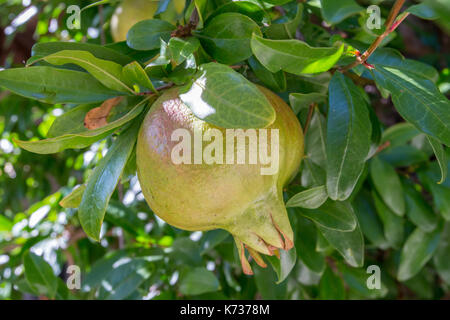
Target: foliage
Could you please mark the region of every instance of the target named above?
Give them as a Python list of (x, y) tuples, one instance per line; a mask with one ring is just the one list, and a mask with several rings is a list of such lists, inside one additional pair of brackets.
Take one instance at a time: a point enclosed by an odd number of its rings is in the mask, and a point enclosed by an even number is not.
[[(48, 298), (53, 299), (164, 299), (194, 298), (217, 299), (399, 299), (406, 298), (441, 299), (450, 293), (450, 179), (447, 174), (450, 166), (450, 119), (448, 53), (439, 53), (449, 31), (450, 7), (444, 0), (415, 1), (361, 1), (347, 0), (269, 1), (187, 0), (181, 13), (167, 0), (160, 0), (154, 18), (139, 22), (129, 30), (126, 41), (113, 44), (108, 23), (119, 1), (71, 1), (83, 8), (80, 30), (64, 28), (68, 15), (64, 1), (34, 1), (24, 7), (21, 0), (0, 1), (2, 20), (0, 42), (3, 66), (0, 75), (0, 103), (0, 299)], [(273, 89), (293, 108), (305, 130), (305, 156), (299, 174), (285, 190), (286, 205), (295, 234), (295, 249), (267, 259), (268, 269), (254, 266), (255, 276), (245, 276), (240, 268), (238, 252), (230, 235), (222, 230), (192, 233), (174, 228), (155, 216), (145, 202), (136, 177), (135, 141), (141, 121), (160, 92), (175, 85), (182, 86), (184, 103), (190, 107), (198, 100), (216, 111), (200, 119), (225, 128), (262, 128), (273, 122), (274, 111), (253, 83)], [(31, 31), (38, 39), (25, 66), (13, 43)], [(380, 4), (384, 25), (380, 30), (367, 28), (367, 5)], [(410, 54), (406, 35), (413, 33), (425, 42), (429, 55)], [(381, 289), (372, 290), (367, 287), (368, 267), (374, 265), (381, 267)], [(81, 289), (68, 289), (73, 264), (81, 268)], [(164, 16), (176, 17), (177, 24), (160, 19)], [(222, 97), (225, 88), (232, 88), (235, 94)], [(25, 12), (32, 13), (28, 20), (18, 22)], [(87, 117), (95, 109), (103, 118)]]

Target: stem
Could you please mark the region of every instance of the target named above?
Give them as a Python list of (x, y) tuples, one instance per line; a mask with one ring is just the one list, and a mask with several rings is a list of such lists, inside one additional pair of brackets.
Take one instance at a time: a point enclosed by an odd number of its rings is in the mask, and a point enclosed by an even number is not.
[[(396, 0), (396, 1), (390, 12), (385, 24), (385, 31), (379, 36), (375, 40), (367, 50), (366, 52), (359, 57), (352, 63), (348, 65), (341, 68), (340, 71), (343, 72), (347, 71), (367, 61), (368, 57), (369, 58), (382, 42), (386, 36), (388, 36), (393, 30), (391, 28), (395, 21), (395, 20), (399, 13), (405, 1), (406, 0)], [(399, 22), (403, 21), (404, 17), (403, 19)]]
[(308, 130), (310, 122), (311, 122), (312, 116), (315, 108), (317, 104), (316, 103), (312, 103), (309, 108), (308, 114), (307, 117), (305, 124), (304, 133), (303, 131), (304, 135), (305, 136)]

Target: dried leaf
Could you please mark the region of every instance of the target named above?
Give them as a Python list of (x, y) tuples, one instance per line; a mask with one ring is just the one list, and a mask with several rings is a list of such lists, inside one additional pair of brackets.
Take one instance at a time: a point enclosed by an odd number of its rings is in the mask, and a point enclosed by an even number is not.
[(86, 115), (84, 121), (84, 125), (87, 129), (91, 130), (99, 128), (107, 125), (107, 118), (109, 114), (113, 107), (117, 105), (122, 101), (123, 97), (116, 97), (107, 100), (103, 102), (101, 106), (91, 109)]

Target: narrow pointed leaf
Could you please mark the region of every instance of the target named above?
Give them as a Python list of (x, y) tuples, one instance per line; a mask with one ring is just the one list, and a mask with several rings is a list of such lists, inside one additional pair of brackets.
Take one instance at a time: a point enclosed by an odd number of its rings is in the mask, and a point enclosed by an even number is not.
[(353, 212), (352, 207), (348, 203), (342, 202), (338, 202), (330, 200), (327, 200), (322, 206), (316, 209), (300, 209), (299, 212), (304, 216), (313, 221), (318, 225), (324, 228), (341, 231), (347, 232), (352, 231), (356, 228), (357, 220)]
[(140, 125), (140, 119), (137, 119), (120, 135), (109, 150), (106, 156), (99, 162), (89, 179), (79, 207), (78, 215), (81, 225), (88, 236), (95, 240), (99, 240), (100, 236), (100, 230), (109, 201), (116, 187), (129, 157), (135, 145), (137, 135)]
[(286, 204), (287, 207), (298, 207), (310, 209), (315, 209), (319, 207), (327, 200), (328, 196), (325, 186), (315, 187), (298, 193), (289, 199), (289, 200)]
[(382, 199), (391, 210), (396, 214), (400, 216), (403, 216), (405, 212), (405, 202), (402, 184), (395, 170), (391, 165), (377, 157), (374, 157), (370, 163), (370, 175), (375, 188), (380, 195)]
[(119, 92), (109, 89), (103, 85), (91, 75), (87, 73), (78, 71), (52, 68), (53, 67), (40, 67), (32, 67), (12, 69), (7, 69), (0, 72), (0, 86), (24, 97), (52, 104), (61, 103), (88, 103), (99, 102), (120, 95)]
[(417, 128), (423, 132), (437, 139), (446, 145), (450, 147), (450, 103), (447, 98), (443, 95), (431, 81), (423, 79), (402, 71), (393, 67), (386, 67), (376, 66), (374, 73), (375, 79), (378, 85), (391, 92), (393, 102), (397, 110), (403, 118), (410, 122)]
[(51, 64), (56, 65), (74, 64), (81, 67), (87, 71), (105, 86), (113, 90), (120, 92), (125, 92), (129, 94), (134, 94), (134, 91), (127, 85), (122, 73), (122, 67), (120, 64), (110, 61), (96, 58), (94, 55), (87, 51), (73, 50), (63, 50), (42, 58), (42, 59)]
[(148, 100), (146, 99), (136, 105), (124, 116), (100, 128), (92, 130), (84, 130), (76, 133), (72, 133), (52, 138), (34, 141), (24, 141), (16, 140), (15, 142), (22, 148), (28, 151), (41, 154), (47, 154), (56, 153), (66, 149), (79, 149), (87, 147), (93, 143), (106, 137), (116, 130), (118, 128), (122, 126), (136, 117), (142, 112)]
[(365, 162), (371, 146), (371, 123), (369, 113), (366, 106), (366, 102), (359, 90), (350, 79), (338, 72), (336, 72), (331, 80), (329, 88), (329, 108), (327, 126), (327, 144), (326, 148), (327, 158), (327, 187), (328, 193), (331, 199), (341, 201), (347, 199), (351, 194), (364, 168)]
[(404, 281), (409, 279), (416, 275), (432, 257), (438, 246), (441, 236), (441, 231), (439, 228), (432, 232), (427, 233), (417, 227), (408, 238), (401, 252), (400, 263), (397, 277), (399, 281)]
[(274, 73), (281, 70), (298, 75), (318, 73), (327, 71), (333, 67), (342, 55), (344, 47), (343, 44), (340, 48), (333, 47), (313, 48), (306, 43), (298, 40), (275, 40), (265, 39), (254, 34), (251, 41), (251, 46), (253, 53), (260, 62), (269, 70)]
[(436, 183), (441, 184), (446, 180), (448, 167), (447, 166), (447, 156), (446, 154), (443, 146), (438, 140), (431, 136), (427, 135), (428, 140), (434, 152), (437, 161), (441, 170), (441, 179)]
[(149, 50), (156, 49), (160, 47), (160, 39), (167, 41), (170, 37), (172, 31), (175, 30), (175, 26), (166, 21), (162, 20), (154, 19), (147, 20), (141, 21), (136, 24), (128, 31), (127, 36), (127, 45), (131, 48), (137, 50)]

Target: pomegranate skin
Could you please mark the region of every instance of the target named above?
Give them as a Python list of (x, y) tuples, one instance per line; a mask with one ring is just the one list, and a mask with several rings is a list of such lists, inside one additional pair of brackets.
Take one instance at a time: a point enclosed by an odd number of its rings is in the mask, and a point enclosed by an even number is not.
[[(278, 255), (278, 249), (288, 250), (293, 247), (293, 233), (282, 198), (282, 188), (297, 174), (303, 154), (303, 133), (299, 122), (289, 106), (279, 97), (268, 89), (258, 86), (259, 90), (265, 95), (276, 111), (276, 120), (267, 129), (279, 129), (279, 169), (274, 175), (261, 175), (261, 168), (268, 165), (254, 164), (175, 164), (172, 159), (172, 151), (181, 141), (172, 141), (172, 133), (178, 129), (186, 129), (194, 138), (194, 132), (204, 133), (212, 129), (216, 129), (223, 133), (223, 153), (226, 149), (225, 143), (226, 130), (207, 123), (193, 115), (189, 108), (183, 104), (179, 96), (178, 87), (167, 90), (154, 104), (145, 118), (140, 130), (137, 143), (137, 160), (138, 176), (145, 199), (154, 213), (169, 224), (181, 229), (193, 231), (205, 231), (219, 228), (227, 230), (234, 236), (239, 252), (244, 272), (248, 274), (252, 273), (244, 252), (246, 248), (258, 264), (266, 266), (259, 254)], [(210, 143), (203, 141), (203, 148)], [(248, 138), (245, 144), (248, 152)], [(194, 150), (193, 140), (190, 150)], [(270, 137), (268, 143), (270, 151)]]

